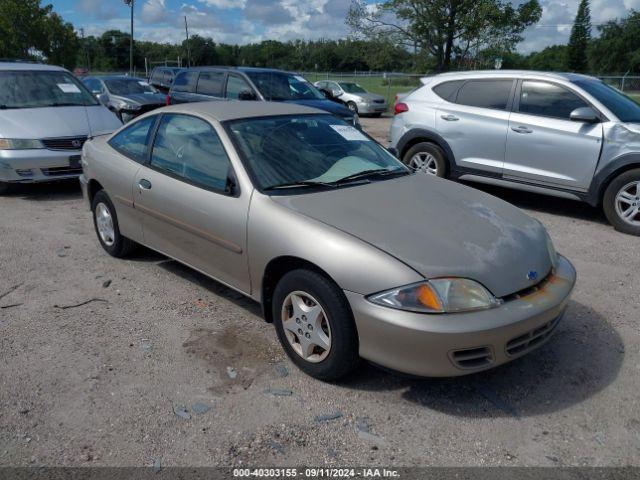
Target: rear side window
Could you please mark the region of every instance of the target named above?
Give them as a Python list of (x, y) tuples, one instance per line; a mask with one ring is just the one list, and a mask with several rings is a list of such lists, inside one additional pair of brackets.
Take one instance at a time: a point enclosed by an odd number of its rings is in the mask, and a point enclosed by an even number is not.
[(253, 93), (253, 90), (247, 82), (243, 79), (235, 75), (229, 75), (227, 82), (227, 99), (239, 99), (241, 93), (247, 92), (249, 93)]
[(464, 82), (464, 80), (456, 80), (442, 83), (434, 87), (433, 90), (439, 97), (443, 99), (451, 102), (455, 101), (455, 96), (460, 88)]
[(179, 92), (187, 92), (194, 93), (196, 89), (196, 85), (198, 80), (198, 72), (181, 72), (176, 78), (173, 85), (173, 90)]
[(229, 159), (220, 139), (212, 126), (203, 120), (192, 116), (176, 114), (164, 115), (158, 129), (150, 161), (150, 165), (170, 175), (201, 187), (223, 192), (227, 184), (228, 174), (231, 167)]
[(197, 91), (198, 94), (220, 97), (222, 96), (222, 92), (224, 77), (225, 76), (224, 72), (201, 72), (198, 82)]
[(519, 108), (519, 112), (527, 114), (550, 117), (565, 119), (570, 119), (570, 115), (572, 111), (578, 108), (590, 106), (584, 100), (564, 87), (546, 82), (540, 81), (523, 81), (520, 97)]
[(513, 80), (473, 80), (465, 83), (458, 92), (456, 103), (469, 106), (492, 109), (506, 110), (513, 85)]
[(120, 132), (109, 141), (109, 145), (124, 155), (137, 162), (144, 163), (146, 159), (149, 141), (149, 137), (153, 129), (157, 116), (152, 116), (143, 119), (134, 123)]
[(162, 72), (158, 69), (154, 69), (152, 73), (150, 78), (151, 82), (155, 83), (159, 83), (161, 81), (162, 77)]

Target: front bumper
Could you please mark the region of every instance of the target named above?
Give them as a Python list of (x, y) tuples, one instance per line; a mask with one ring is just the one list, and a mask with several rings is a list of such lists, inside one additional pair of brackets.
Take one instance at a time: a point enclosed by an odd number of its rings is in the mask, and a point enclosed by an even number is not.
[(414, 375), (430, 377), (459, 376), (491, 368), (503, 364), (528, 353), (546, 342), (553, 333), (565, 310), (576, 280), (576, 271), (568, 260), (560, 256), (555, 274), (542, 284), (539, 289), (524, 294), (518, 298), (508, 300), (498, 308), (467, 313), (430, 315), (402, 311), (372, 304), (363, 295), (345, 291), (353, 311), (360, 339), (360, 356), (379, 365), (398, 371)]
[(73, 178), (77, 178), (82, 172), (81, 161), (81, 150), (58, 151), (43, 149), (32, 149), (30, 150), (0, 150), (0, 181), (10, 183), (29, 183), (46, 182)]

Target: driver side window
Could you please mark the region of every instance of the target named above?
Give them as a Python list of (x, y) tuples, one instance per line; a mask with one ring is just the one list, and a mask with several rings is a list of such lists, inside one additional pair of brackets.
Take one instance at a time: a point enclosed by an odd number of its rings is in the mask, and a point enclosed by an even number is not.
[(156, 135), (150, 162), (151, 166), (174, 177), (204, 188), (220, 192), (224, 192), (227, 185), (227, 180), (230, 168), (230, 161), (218, 135), (209, 123), (196, 117), (178, 114), (169, 114), (163, 116)]

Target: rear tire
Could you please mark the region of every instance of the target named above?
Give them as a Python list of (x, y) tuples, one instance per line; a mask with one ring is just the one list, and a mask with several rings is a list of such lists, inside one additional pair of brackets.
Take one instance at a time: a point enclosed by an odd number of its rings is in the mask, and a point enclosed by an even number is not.
[(421, 142), (411, 147), (405, 154), (402, 160), (406, 165), (415, 171), (444, 178), (446, 178), (448, 173), (446, 156), (443, 150), (438, 146), (433, 143), (427, 142)]
[(0, 195), (3, 195), (9, 192), (10, 188), (10, 184), (6, 182), (0, 182)]
[(612, 180), (605, 192), (603, 199), (603, 210), (608, 220), (615, 229), (623, 233), (640, 236), (640, 169), (635, 169), (624, 172)]
[(125, 257), (135, 250), (137, 244), (131, 240), (121, 235), (119, 228), (116, 211), (109, 197), (104, 190), (100, 190), (95, 196), (92, 202), (92, 208), (94, 225), (99, 242), (105, 251), (110, 255), (117, 258), (121, 258)]
[[(357, 331), (350, 306), (342, 291), (327, 277), (311, 270), (299, 269), (285, 274), (275, 288), (272, 305), (272, 313), (277, 334), (285, 351), (292, 361), (306, 374), (323, 381), (335, 381), (350, 373), (359, 363)], [(305, 351), (310, 354), (304, 359)], [(304, 300), (300, 310), (300, 300)]]

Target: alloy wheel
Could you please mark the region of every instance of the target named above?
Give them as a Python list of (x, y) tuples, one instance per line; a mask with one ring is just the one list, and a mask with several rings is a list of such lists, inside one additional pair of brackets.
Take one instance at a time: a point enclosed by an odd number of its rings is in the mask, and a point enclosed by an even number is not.
[(326, 359), (330, 352), (332, 339), (330, 326), (325, 311), (317, 300), (308, 293), (300, 291), (293, 291), (285, 299), (282, 306), (282, 324), (287, 340), (295, 352), (306, 361), (313, 363), (318, 363)]
[(100, 237), (104, 244), (110, 247), (114, 245), (115, 241), (115, 231), (112, 217), (109, 208), (104, 203), (100, 203), (96, 206), (95, 213), (97, 230)]
[(615, 199), (615, 208), (616, 212), (621, 219), (627, 223), (634, 226), (640, 226), (640, 181), (633, 181), (622, 187), (618, 192)]
[(409, 166), (415, 171), (425, 173), (431, 175), (438, 175), (438, 167), (436, 158), (431, 154), (427, 152), (419, 152), (412, 157), (409, 162)]

